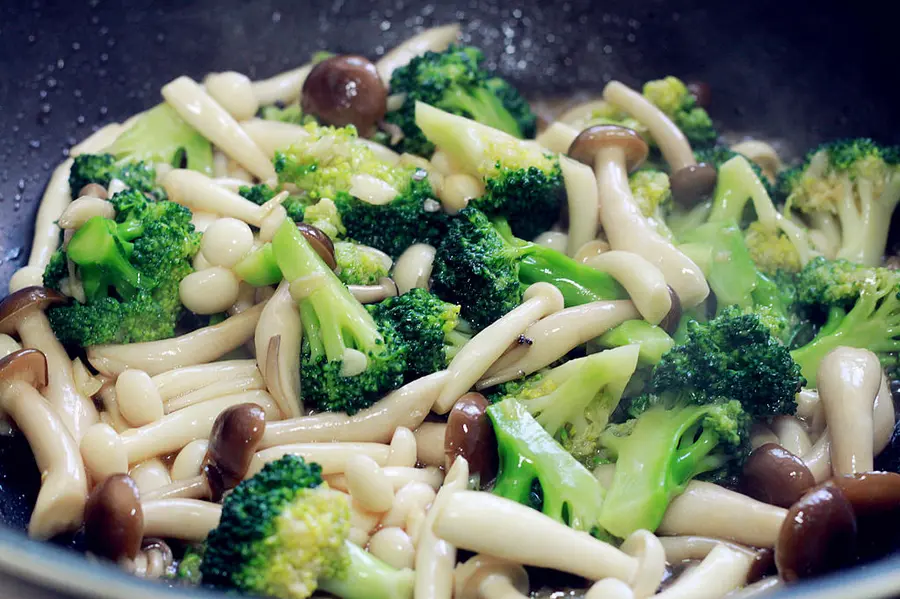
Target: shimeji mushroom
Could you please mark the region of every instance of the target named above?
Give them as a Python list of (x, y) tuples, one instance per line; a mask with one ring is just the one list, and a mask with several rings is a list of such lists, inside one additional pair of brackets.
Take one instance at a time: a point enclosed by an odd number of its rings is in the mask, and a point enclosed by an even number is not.
[(393, 267), (391, 275), (397, 287), (399, 294), (403, 294), (414, 288), (428, 289), (433, 267), (433, 263), (436, 253), (435, 247), (424, 243), (411, 245), (400, 255)]
[(494, 431), (486, 410), (490, 403), (481, 393), (470, 392), (458, 400), (449, 414), (442, 443), (447, 467), (451, 466), (458, 457), (466, 458), (470, 471), (470, 478), (477, 476), (479, 483), (482, 487), (491, 482), (496, 475), (499, 467), (499, 459)]
[(42, 352), (32, 349), (14, 351), (0, 361), (0, 410), (14, 421), (27, 440), (41, 474), (41, 487), (28, 527), (29, 536), (40, 539), (47, 539), (57, 534), (76, 529), (81, 525), (87, 496), (87, 477), (77, 444), (57, 413), (37, 390), (48, 385), (48, 361)]
[(237, 193), (219, 185), (212, 179), (201, 173), (184, 169), (174, 169), (163, 178), (162, 183), (170, 200), (183, 205), (196, 212), (217, 214), (221, 216), (237, 219), (255, 227), (260, 227), (265, 219), (278, 203), (268, 202), (261, 206), (246, 199)]
[(268, 388), (286, 418), (298, 418), (304, 413), (300, 393), (300, 353), (297, 349), (301, 346), (302, 330), (297, 302), (291, 297), (289, 284), (283, 280), (273, 296), (265, 305), (256, 328), (254, 340), (258, 370), (262, 373)]
[(754, 556), (745, 551), (736, 550), (720, 543), (713, 548), (700, 564), (680, 576), (676, 581), (655, 597), (666, 599), (717, 599), (729, 592), (745, 584), (754, 562)]
[[(658, 267), (634, 252), (611, 250), (584, 259), (583, 263), (610, 275), (623, 286), (643, 318), (652, 324), (659, 325), (665, 320), (671, 323), (672, 333), (680, 320), (681, 312), (678, 297), (666, 283), (665, 277)], [(669, 317), (674, 306), (677, 314)]]
[(572, 157), (594, 168), (600, 196), (600, 220), (612, 249), (630, 251), (640, 255), (661, 270), (685, 307), (693, 307), (708, 297), (709, 289), (701, 269), (685, 255), (657, 232), (641, 213), (632, 195), (628, 181), (628, 173), (638, 167), (646, 158), (648, 151), (647, 143), (633, 130), (611, 125), (597, 125), (582, 131), (572, 143), (568, 153)]
[(162, 398), (166, 402), (217, 382), (221, 381), (254, 377), (260, 377), (260, 373), (254, 360), (233, 360), (214, 362), (173, 369), (156, 375), (152, 378)]
[(93, 402), (79, 392), (74, 380), (71, 359), (53, 333), (44, 311), (47, 306), (65, 301), (65, 297), (57, 292), (41, 287), (26, 287), (7, 296), (0, 304), (0, 334), (13, 335), (17, 333), (24, 347), (38, 349), (45, 357), (50, 375), (44, 394), (75, 440), (79, 441), (87, 428), (96, 422), (99, 416)]
[(459, 599), (527, 599), (529, 590), (529, 582), (527, 573), (522, 566), (487, 555), (475, 555), (464, 563), (458, 566), (455, 571), (455, 589), (454, 598)]
[(357, 300), (361, 303), (365, 304), (378, 303), (390, 297), (394, 297), (399, 295), (399, 290), (397, 285), (394, 280), (388, 277), (382, 277), (376, 284), (370, 285), (348, 285), (348, 288)]
[(769, 504), (787, 508), (794, 504), (805, 492), (816, 484), (814, 476), (799, 457), (778, 444), (766, 443), (753, 450), (744, 465), (741, 480), (741, 490), (749, 496)]
[(249, 477), (255, 475), (267, 463), (278, 460), (286, 455), (295, 455), (303, 457), (307, 462), (315, 462), (321, 466), (323, 475), (344, 474), (348, 462), (353, 456), (362, 455), (372, 459), (378, 466), (386, 466), (390, 455), (390, 446), (386, 444), (361, 442), (311, 442), (280, 445), (257, 451), (245, 476)]
[[(397, 466), (384, 466), (380, 471), (391, 485), (395, 492), (411, 483), (425, 483), (435, 490), (439, 490), (444, 482), (444, 472), (440, 468), (429, 466), (421, 468)], [(332, 487), (342, 491), (349, 492), (350, 487), (346, 473), (325, 475), (326, 482)]]

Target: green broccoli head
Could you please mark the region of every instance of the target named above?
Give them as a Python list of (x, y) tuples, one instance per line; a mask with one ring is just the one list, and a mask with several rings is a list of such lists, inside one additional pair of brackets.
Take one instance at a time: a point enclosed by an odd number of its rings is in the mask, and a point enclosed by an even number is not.
[(162, 188), (156, 185), (156, 171), (152, 165), (141, 161), (132, 161), (120, 162), (111, 154), (83, 154), (75, 157), (70, 171), (69, 182), (72, 197), (76, 198), (83, 187), (91, 183), (95, 183), (107, 189), (112, 179), (118, 179), (131, 189), (151, 194), (160, 199), (165, 199), (165, 193)]
[(483, 180), (485, 184), (485, 195), (470, 201), (469, 206), (478, 208), (490, 215), (505, 217), (516, 235), (529, 240), (549, 229), (558, 220), (561, 208), (566, 196), (558, 158), (548, 153), (534, 142), (521, 140), (498, 130), (420, 102), (416, 107), (416, 122), (427, 138), (451, 156), (467, 174)]
[(697, 105), (694, 97), (683, 82), (676, 77), (670, 76), (660, 80), (648, 81), (643, 88), (643, 95), (669, 117), (681, 129), (692, 145), (702, 146), (713, 143), (718, 135), (712, 122), (705, 109)]
[(402, 295), (390, 298), (368, 307), (377, 322), (389, 322), (408, 347), (406, 378), (412, 380), (445, 369), (449, 363), (463, 345), (470, 339), (471, 335), (465, 323), (461, 323), (459, 317), (460, 307), (440, 300), (437, 296), (424, 289), (414, 288)]
[(840, 224), (841, 242), (837, 257), (872, 266), (879, 264), (884, 253), (892, 214), (900, 198), (900, 148), (884, 146), (865, 138), (835, 141), (825, 144), (808, 154), (803, 163), (782, 173), (777, 186), (789, 205), (808, 215), (821, 213), (835, 215)]
[(304, 114), (299, 103), (295, 102), (287, 105), (272, 105), (261, 107), (259, 111), (259, 116), (264, 120), (274, 121), (300, 125), (306, 125), (310, 123), (316, 123), (315, 118), (311, 115)]
[(382, 278), (388, 276), (389, 265), (372, 249), (350, 242), (338, 242), (334, 243), (336, 263), (338, 267), (336, 272), (341, 281), (346, 285), (374, 285)]
[(406, 65), (395, 70), (391, 79), (391, 94), (403, 94), (404, 100), (399, 109), (389, 112), (384, 119), (401, 129), (404, 135), (395, 148), (401, 151), (428, 157), (434, 152), (434, 143), (425, 136), (417, 125), (415, 115), (415, 102), (422, 102), (500, 130), (516, 137), (533, 137), (536, 129), (536, 118), (528, 104), (516, 89), (501, 78), (492, 76), (482, 68), (483, 54), (477, 48), (452, 45), (443, 52), (429, 52), (414, 58)]
[(183, 311), (179, 291), (180, 281), (193, 271), (191, 260), (199, 249), (200, 235), (194, 231), (189, 210), (170, 201), (153, 202), (134, 188), (114, 195), (110, 200), (117, 212), (115, 220), (94, 217), (78, 230), (65, 250), (60, 250), (45, 272), (45, 284), (58, 290), (68, 273), (59, 267), (71, 259), (77, 269), (77, 277), (85, 293), (86, 303), (74, 302), (47, 310), (51, 326), (63, 343), (84, 347), (108, 343), (129, 343), (158, 340), (174, 336), (176, 325)]
[(590, 465), (599, 453), (599, 438), (638, 365), (639, 345), (629, 345), (569, 361), (559, 366), (536, 373), (524, 379), (503, 384), (491, 398), (495, 402), (510, 398), (518, 400), (535, 418), (537, 422), (571, 454), (581, 462)]
[(666, 215), (672, 204), (672, 197), (669, 178), (665, 172), (653, 169), (641, 169), (632, 174), (629, 178), (629, 185), (633, 196), (641, 212), (662, 236), (672, 240), (674, 236), (666, 224)]

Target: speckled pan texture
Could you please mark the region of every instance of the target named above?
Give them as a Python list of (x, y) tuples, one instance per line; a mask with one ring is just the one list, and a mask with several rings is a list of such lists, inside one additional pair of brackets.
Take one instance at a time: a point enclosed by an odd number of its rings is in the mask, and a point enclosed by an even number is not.
[[(422, 27), (461, 21), (467, 39), (485, 50), (490, 63), (536, 99), (595, 93), (612, 77), (631, 83), (670, 74), (711, 84), (713, 116), (722, 129), (738, 135), (752, 133), (778, 142), (785, 153), (843, 135), (872, 136), (890, 142), (900, 141), (897, 68), (897, 2), (872, 0), (851, 2), (771, 0), (712, 2), (681, 0), (521, 0), (517, 2), (400, 0), (373, 2), (342, 0), (319, 1), (167, 0), (155, 1), (1, 0), (0, 11), (0, 283), (5, 287), (10, 274), (26, 260), (37, 201), (53, 167), (64, 158), (66, 149), (103, 123), (120, 120), (160, 101), (159, 87), (182, 73), (199, 79), (208, 71), (237, 70), (257, 79), (302, 63), (316, 50), (363, 53), (375, 58)], [(27, 542), (21, 534), (40, 479), (26, 445), (20, 440), (0, 439), (0, 520), (14, 530), (0, 529), (0, 571), (14, 562), (21, 574), (34, 581), (55, 567), (41, 562), (59, 558), (49, 549)], [(69, 558), (57, 562), (55, 583), (111, 597), (134, 596), (161, 596), (143, 584)], [(900, 592), (900, 582), (891, 575), (899, 563), (874, 566), (798, 591), (797, 597), (878, 597)], [(37, 587), (23, 587), (2, 596), (34, 596)]]

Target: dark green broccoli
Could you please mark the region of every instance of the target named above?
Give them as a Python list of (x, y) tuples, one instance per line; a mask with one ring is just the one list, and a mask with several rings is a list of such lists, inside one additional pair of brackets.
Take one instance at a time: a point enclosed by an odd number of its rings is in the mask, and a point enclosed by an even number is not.
[(670, 501), (683, 490), (691, 479), (701, 475), (726, 477), (739, 469), (748, 452), (750, 420), (794, 413), (796, 406), (794, 397), (805, 381), (787, 349), (771, 335), (768, 329), (756, 316), (743, 314), (733, 306), (708, 323), (688, 322), (687, 341), (669, 351), (653, 369), (645, 393), (632, 401), (628, 411), (631, 420), (610, 426), (600, 437), (600, 443), (617, 466), (614, 479), (601, 511), (600, 524), (613, 535), (624, 538), (637, 529), (656, 530)]
[(838, 220), (841, 238), (836, 257), (872, 266), (880, 264), (885, 251), (892, 214), (900, 199), (900, 147), (885, 147), (868, 138), (835, 141), (821, 146), (809, 154), (801, 165), (782, 173), (779, 178), (778, 186), (787, 203), (815, 221), (819, 215), (830, 215)]
[(515, 238), (504, 221), (500, 218), (492, 224), (486, 215), (474, 208), (465, 208), (451, 222), (447, 233), (438, 248), (434, 264), (432, 289), (442, 298), (462, 306), (462, 314), (476, 330), (481, 330), (520, 304), (524, 289), (536, 282), (549, 282), (561, 289), (566, 305), (572, 306), (600, 300), (623, 299), (627, 296), (619, 284), (609, 275), (582, 264), (555, 250)]
[[(239, 188), (239, 194), (246, 199), (260, 206), (273, 198), (279, 191), (265, 184), (258, 184), (253, 186), (243, 186)], [(281, 205), (285, 208), (288, 217), (297, 222), (303, 222), (304, 218), (304, 214), (308, 203), (301, 198), (294, 196), (287, 198)]]
[(169, 164), (178, 168), (183, 167), (209, 174), (212, 170), (212, 148), (211, 143), (184, 121), (180, 117), (174, 109), (163, 103), (139, 115), (132, 126), (118, 136), (111, 146), (105, 149), (103, 154), (78, 156), (74, 161), (70, 174), (69, 182), (73, 198), (87, 183), (96, 183), (107, 188), (112, 179), (119, 179), (129, 187), (156, 195), (158, 199), (164, 199), (164, 192), (156, 185), (154, 164), (159, 163)]
[(696, 100), (682, 81), (676, 77), (670, 76), (663, 79), (646, 82), (643, 88), (643, 95), (663, 112), (681, 129), (692, 145), (701, 146), (714, 143), (718, 135), (712, 122), (706, 110), (696, 104)]
[(559, 442), (563, 448), (583, 463), (590, 465), (598, 453), (598, 441), (637, 366), (639, 351), (637, 344), (604, 351), (566, 362), (559, 366), (541, 371), (525, 378), (505, 383), (490, 397), (495, 402), (511, 398), (519, 401), (545, 430)]
[(493, 493), (529, 506), (575, 529), (595, 533), (602, 533), (598, 526), (604, 490), (594, 475), (556, 442), (531, 415), (522, 403), (514, 399), (507, 399), (486, 408), (497, 439), (500, 462)]
[(846, 346), (867, 349), (877, 354), (884, 365), (891, 367), (897, 364), (900, 349), (900, 272), (880, 267), (869, 267), (844, 260), (828, 261), (822, 257), (810, 262), (797, 277), (798, 302), (809, 310), (825, 316), (825, 320), (816, 336), (808, 343), (792, 352), (793, 358), (800, 364), (804, 376), (812, 383), (816, 382), (818, 365), (827, 353), (840, 346)]
[(55, 333), (63, 343), (84, 347), (108, 343), (132, 343), (168, 338), (175, 335), (175, 327), (183, 311), (179, 293), (179, 282), (193, 271), (191, 260), (199, 248), (200, 235), (193, 230), (190, 210), (171, 201), (153, 202), (134, 188), (114, 195), (110, 200), (117, 212), (115, 221), (96, 217), (87, 222), (73, 237), (66, 251), (60, 250), (45, 272), (44, 282), (47, 287), (60, 290), (69, 272), (58, 267), (68, 259), (76, 265), (78, 280), (85, 293), (85, 303), (75, 301), (48, 309), (48, 317)]
[(391, 80), (390, 90), (392, 94), (403, 94), (404, 100), (400, 107), (386, 115), (385, 120), (401, 129), (404, 135), (395, 147), (399, 151), (430, 157), (434, 150), (433, 140), (428, 140), (416, 124), (415, 105), (420, 101), (451, 113), (466, 117), (519, 138), (535, 136), (536, 119), (528, 104), (515, 88), (502, 79), (492, 76), (482, 68), (483, 54), (477, 48), (452, 45), (443, 52), (427, 52), (394, 71)]
[(392, 324), (396, 332), (408, 345), (406, 379), (411, 380), (445, 369), (459, 350), (471, 337), (471, 332), (466, 323), (460, 321), (459, 317), (460, 307), (443, 301), (433, 294), (421, 288), (415, 288), (402, 295), (386, 299), (382, 302), (369, 306), (369, 310), (377, 322), (385, 321)]
[(416, 122), (427, 137), (451, 157), (465, 173), (482, 180), (485, 186), (484, 195), (470, 200), (468, 205), (479, 209), (491, 216), (501, 216), (507, 220), (517, 236), (530, 240), (550, 228), (558, 220), (566, 194), (558, 158), (530, 141), (524, 141), (466, 118), (449, 113), (420, 102), (416, 107)]
[(332, 490), (322, 481), (320, 466), (293, 455), (288, 455), (266, 465), (260, 472), (237, 486), (223, 501), (220, 524), (209, 534), (200, 568), (203, 583), (224, 590), (283, 599), (307, 599), (318, 589), (343, 599), (411, 599), (414, 581), (414, 574), (410, 569), (396, 570), (350, 542), (350, 506), (346, 495)]
[(182, 558), (179, 562), (173, 578), (178, 581), (191, 585), (199, 585), (202, 580), (201, 566), (205, 550), (205, 544), (188, 546)]
[(304, 332), (301, 354), (301, 380), (305, 400), (318, 409), (353, 413), (370, 405), (403, 383), (407, 360), (407, 348), (391, 324), (385, 321), (376, 322), (363, 305), (359, 303), (318, 255), (290, 220), (285, 220), (272, 239), (272, 250), (285, 279), (292, 282), (303, 279), (307, 288), (305, 295), (298, 303)]

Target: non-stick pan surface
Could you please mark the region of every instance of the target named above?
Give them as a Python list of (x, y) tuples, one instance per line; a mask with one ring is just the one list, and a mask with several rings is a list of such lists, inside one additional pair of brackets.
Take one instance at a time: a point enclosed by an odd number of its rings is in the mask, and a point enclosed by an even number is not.
[[(375, 58), (421, 27), (460, 21), (468, 40), (484, 49), (491, 63), (533, 97), (561, 97), (572, 93), (597, 91), (612, 77), (632, 84), (669, 74), (708, 82), (712, 90), (711, 113), (723, 130), (758, 135), (781, 142), (787, 152), (799, 152), (829, 138), (867, 135), (891, 142), (900, 141), (897, 64), (896, 3), (769, 0), (714, 2), (679, 0), (521, 0), (510, 2), (463, 0), (448, 2), (393, 0), (378, 2), (332, 0), (325, 2), (214, 0), (188, 1), (6, 0), (0, 3), (0, 287), (27, 258), (34, 214), (51, 169), (65, 157), (65, 149), (104, 123), (121, 120), (160, 101), (159, 88), (181, 73), (199, 78), (209, 71), (237, 70), (257, 79), (302, 63), (317, 49), (363, 53)], [(0, 571), (17, 561), (21, 574), (32, 580), (54, 570), (41, 560), (56, 559), (50, 550), (27, 542), (22, 534), (40, 480), (27, 446), (19, 437), (0, 439), (0, 521), (12, 530), (0, 530)], [(842, 576), (825, 587), (810, 588), (811, 596), (824, 596), (825, 588), (847, 597), (882, 596), (888, 587), (900, 594), (900, 580), (884, 588), (891, 564)], [(86, 591), (105, 588), (113, 596), (125, 596), (118, 584), (131, 584), (94, 566), (63, 560), (53, 586), (84, 579)], [(17, 597), (38, 588), (22, 586)]]

